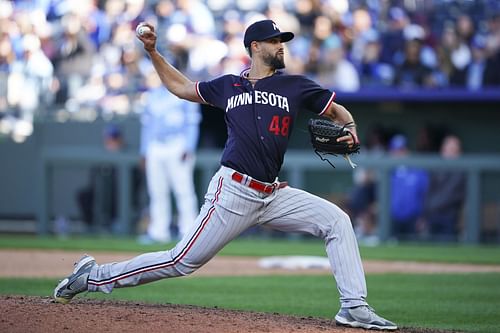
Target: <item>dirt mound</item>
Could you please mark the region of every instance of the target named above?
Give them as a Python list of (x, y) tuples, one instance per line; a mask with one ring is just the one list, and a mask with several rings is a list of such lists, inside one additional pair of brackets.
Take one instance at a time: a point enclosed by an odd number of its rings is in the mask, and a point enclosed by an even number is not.
[[(157, 305), (134, 302), (126, 302), (80, 299), (75, 299), (69, 306), (56, 303), (51, 299), (46, 297), (18, 296), (0, 296), (0, 312), (2, 316), (0, 320), (0, 332), (20, 333), (31, 332), (70, 332), (74, 333), (87, 332), (133, 332), (162, 333), (166, 332), (187, 333), (250, 333), (270, 332), (274, 333), (297, 332), (318, 333), (367, 332), (361, 329), (349, 329), (335, 326), (334, 322), (330, 320), (307, 317), (297, 317), (285, 315), (229, 310), (216, 308), (205, 308), (193, 306), (165, 304)], [(397, 332), (412, 333), (427, 333), (446, 332), (442, 331), (403, 328)]]

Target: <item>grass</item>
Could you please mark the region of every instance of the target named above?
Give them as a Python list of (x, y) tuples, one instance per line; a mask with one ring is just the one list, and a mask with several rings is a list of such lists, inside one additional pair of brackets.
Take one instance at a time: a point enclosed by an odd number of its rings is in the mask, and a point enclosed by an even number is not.
[[(484, 333), (497, 331), (500, 324), (498, 313), (500, 306), (500, 274), (475, 274), (440, 275), (400, 274), (369, 275), (367, 279), (369, 290), (368, 302), (381, 314), (405, 327), (421, 327)], [(330, 276), (318, 276), (214, 277), (194, 277), (164, 280), (132, 288), (117, 289), (110, 295), (88, 293), (86, 297), (104, 299), (115, 299), (163, 303), (190, 304), (208, 307), (216, 307), (327, 318), (331, 318), (339, 308), (337, 287)], [(34, 295), (45, 296), (52, 294), (55, 281), (46, 279), (0, 279), (0, 294)]]
[[(500, 265), (500, 246), (437, 245), (423, 244), (401, 244), (397, 245), (383, 245), (375, 247), (360, 247), (362, 259), (383, 260), (394, 260), (428, 262), (443, 262), (481, 264), (493, 264)], [(172, 247), (174, 243), (163, 246), (154, 245), (148, 246), (141, 245), (131, 238), (103, 237), (98, 236), (90, 237), (78, 237), (66, 239), (60, 239), (53, 237), (21, 236), (13, 235), (0, 235), (0, 248), (35, 249), (48, 249), (71, 250), (84, 252), (107, 251), (126, 251), (139, 253), (163, 250)], [(305, 255), (325, 256), (323, 241), (310, 239), (300, 240), (273, 239), (273, 240), (262, 239), (240, 238), (230, 243), (221, 251), (220, 255), (243, 256)]]
[[(405, 327), (419, 327), (478, 332), (496, 332), (500, 326), (500, 273), (481, 274), (448, 274), (434, 275), (412, 274), (380, 274), (367, 276), (370, 303), (381, 314)], [(330, 275), (320, 276), (201, 277), (195, 276), (186, 278), (164, 280), (133, 288), (117, 289), (110, 296), (98, 293), (86, 295), (92, 298), (115, 299), (162, 303), (191, 304), (200, 306), (283, 313), (292, 315), (331, 318), (339, 308), (337, 286)], [(500, 247), (483, 246), (414, 244), (401, 244), (373, 247), (361, 247), (362, 259), (485, 264), (500, 264)], [(99, 237), (79, 237), (63, 240), (51, 237), (0, 235), (0, 248), (19, 249), (47, 249), (70, 250), (85, 252), (106, 251), (151, 252), (164, 249), (170, 246), (141, 246), (133, 238)], [(325, 255), (323, 243), (318, 240), (304, 239), (300, 240), (240, 238), (232, 242), (222, 250), (221, 255), (261, 256), (282, 255)], [(0, 282), (0, 294), (12, 294), (50, 296), (56, 282), (52, 279), (12, 279), (2, 278)]]

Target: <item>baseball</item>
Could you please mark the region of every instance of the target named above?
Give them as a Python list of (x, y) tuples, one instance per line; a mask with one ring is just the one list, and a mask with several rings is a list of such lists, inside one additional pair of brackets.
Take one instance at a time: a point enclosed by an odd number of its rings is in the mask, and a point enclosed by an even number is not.
[(138, 25), (136, 29), (136, 33), (141, 36), (145, 33), (148, 32), (152, 31), (151, 30), (148, 26), (142, 25)]

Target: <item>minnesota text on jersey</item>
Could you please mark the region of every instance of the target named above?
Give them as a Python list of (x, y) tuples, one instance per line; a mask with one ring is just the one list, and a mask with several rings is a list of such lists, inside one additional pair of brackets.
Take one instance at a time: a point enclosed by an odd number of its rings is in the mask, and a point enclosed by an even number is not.
[(274, 107), (276, 106), (290, 113), (289, 106), (287, 97), (283, 96), (270, 92), (256, 90), (252, 92), (246, 92), (236, 95), (230, 97), (227, 101), (227, 106), (225, 111), (227, 112), (232, 109), (242, 105), (252, 104), (254, 99), (256, 104), (260, 104), (269, 105)]

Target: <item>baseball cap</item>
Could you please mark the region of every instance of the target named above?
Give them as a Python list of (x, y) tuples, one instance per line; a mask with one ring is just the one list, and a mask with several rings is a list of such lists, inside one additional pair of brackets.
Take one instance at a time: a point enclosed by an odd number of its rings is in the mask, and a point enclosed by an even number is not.
[(121, 137), (122, 135), (120, 128), (117, 125), (113, 124), (109, 124), (105, 127), (104, 131), (104, 135), (106, 138), (117, 139)]
[(421, 40), (421, 41), (425, 39), (425, 31), (423, 27), (419, 25), (415, 24), (411, 24), (407, 26), (403, 29), (403, 34), (406, 40)]
[(390, 141), (389, 146), (389, 150), (391, 151), (405, 149), (407, 146), (407, 140), (405, 136), (400, 134), (393, 136), (392, 139)]
[(487, 41), (485, 36), (481, 35), (477, 35), (475, 36), (474, 36), (472, 41), (471, 44), (473, 48), (480, 49), (485, 49), (487, 46)]
[(271, 38), (280, 37), (282, 42), (287, 42), (294, 38), (294, 34), (291, 32), (281, 32), (275, 22), (271, 20), (262, 20), (254, 23), (249, 26), (246, 30), (244, 36), (244, 43), (245, 47), (249, 47), (252, 41), (263, 41)]
[(407, 16), (404, 10), (398, 7), (391, 7), (389, 11), (389, 16), (391, 20), (398, 21), (405, 19)]

